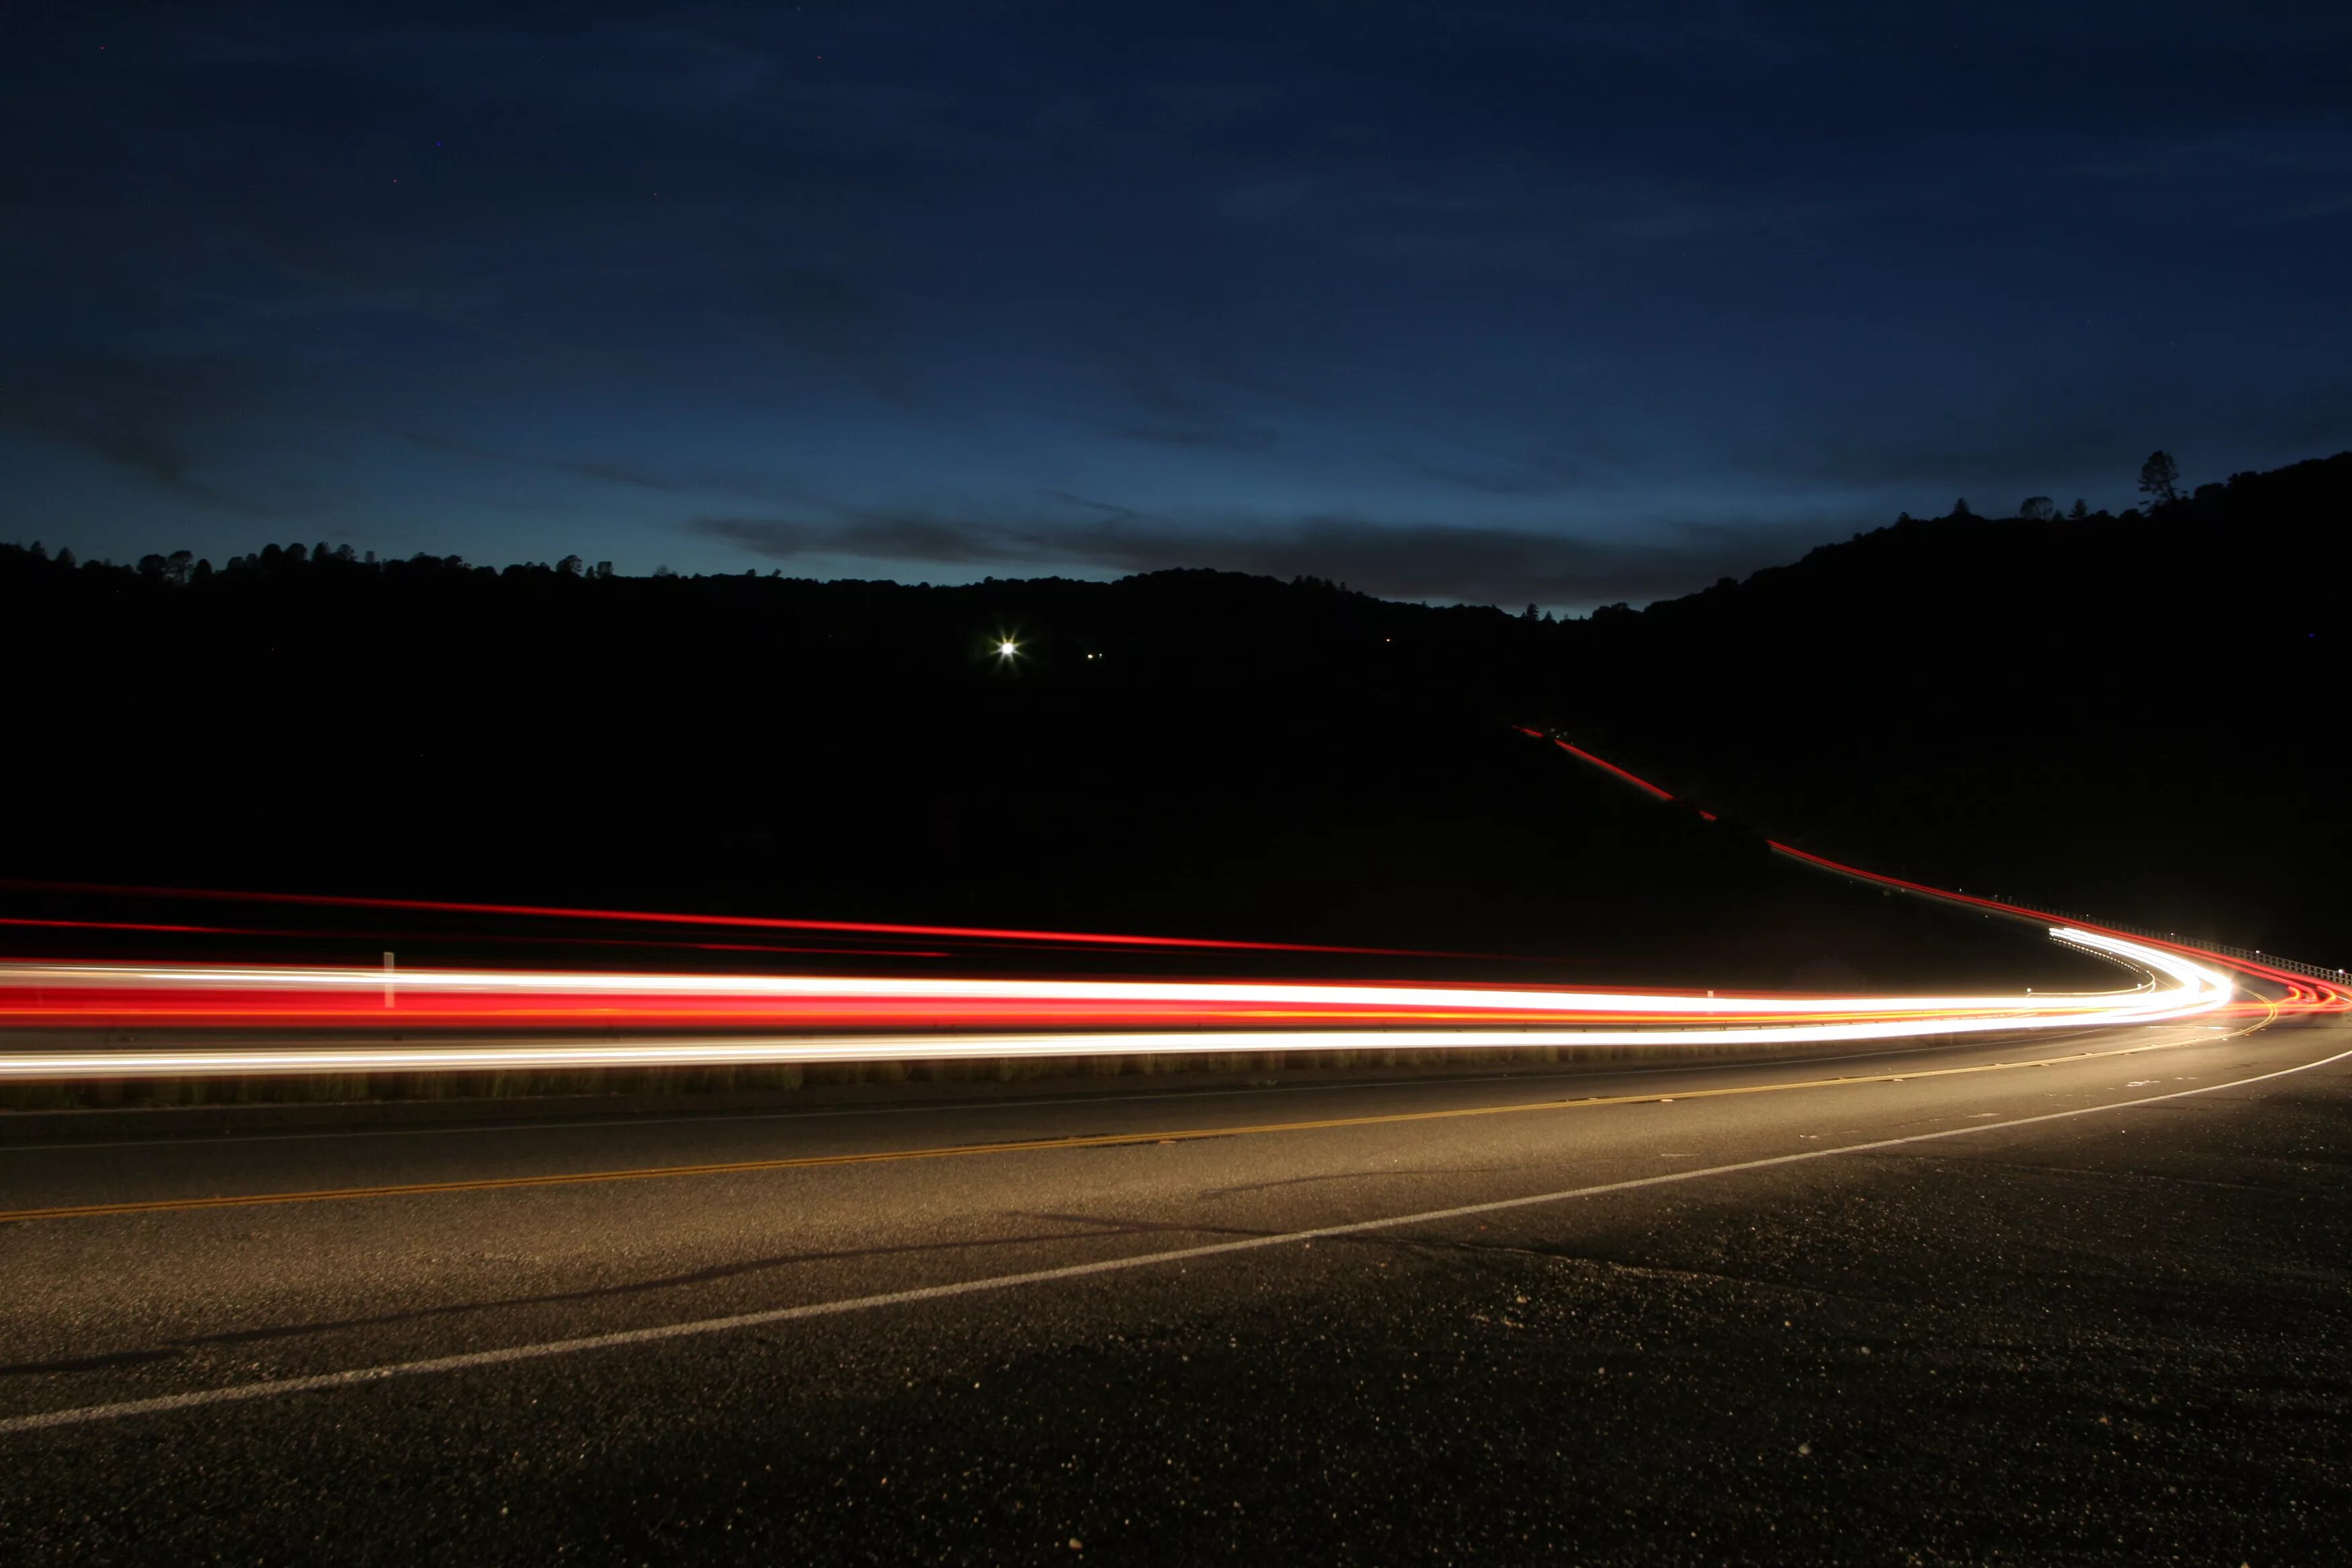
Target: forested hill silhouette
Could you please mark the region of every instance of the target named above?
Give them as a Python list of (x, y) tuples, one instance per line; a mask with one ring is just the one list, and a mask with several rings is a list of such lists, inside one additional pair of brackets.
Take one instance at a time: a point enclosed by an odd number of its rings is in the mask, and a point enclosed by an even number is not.
[(1573, 621), (1384, 602), (1326, 583), (1173, 571), (1104, 584), (1050, 579), (934, 587), (758, 576), (622, 578), (578, 561), (494, 571), (440, 557), (376, 563), (341, 549), (273, 548), (215, 565), (183, 554), (121, 567), (0, 545), (0, 649), (17, 676), (21, 747), (4, 781), (15, 874), (351, 890), (656, 900), (825, 914), (1297, 923), (1360, 938), (1374, 904), (1408, 904), (1420, 938), (1496, 941), (1511, 923), (1643, 897), (1643, 865), (1745, 864), (1755, 841), (1734, 828), (1662, 849), (1619, 816), (1564, 839), (1503, 722), (1548, 722), (1774, 835), (1890, 869), (2338, 962), (2352, 956), (2341, 894), (2351, 847), (2336, 772), (2352, 453), (2202, 489), (2142, 515), (1908, 521), (1685, 599)]
[(2352, 452), (2209, 486), (2149, 511), (2076, 520), (1954, 516), (1905, 522), (1815, 551), (1801, 562), (1637, 613), (1601, 614), (1577, 680), (1564, 668), (1551, 714), (1653, 770), (1666, 782), (1824, 851), (1925, 879), (2241, 941), (2330, 963), (2352, 963), (2352, 816), (2340, 758), (2347, 689), (2346, 593), (2352, 588)]
[[(1105, 584), (1046, 580), (933, 588), (746, 576), (628, 578), (546, 568), (481, 571), (446, 559), (383, 563), (278, 549), (213, 571), (66, 568), (21, 552), (0, 557), (0, 641), (34, 702), (37, 765), (0, 770), (16, 876), (876, 920), (1580, 952), (1639, 920), (1528, 893), (1535, 868), (1571, 866), (1601, 904), (1644, 900), (1651, 884), (1739, 911), (1788, 888), (1742, 857), (1601, 790), (1580, 797), (1576, 772), (1509, 730), (1510, 692), (1465, 702), (1483, 679), (1533, 667), (1540, 632), (1494, 611), (1393, 605), (1327, 584), (1180, 571)], [(1779, 983), (1814, 954), (1784, 947), (1765, 966)]]

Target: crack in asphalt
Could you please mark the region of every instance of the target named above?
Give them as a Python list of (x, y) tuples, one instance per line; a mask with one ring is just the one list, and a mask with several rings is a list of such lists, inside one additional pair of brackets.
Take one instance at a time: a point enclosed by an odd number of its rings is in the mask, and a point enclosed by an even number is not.
[(794, 1266), (1114, 1237), (1189, 1227), (1089, 1219), (1083, 1216), (1040, 1215), (1098, 1228), (1073, 1233), (1065, 1231), (788, 1254), (719, 1265), (645, 1280), (523, 1296), (451, 1303), (366, 1316), (221, 1331), (176, 1338), (164, 1346), (88, 1356), (0, 1364), (0, 1378), (101, 1370), (173, 1359), (209, 1347), (248, 1344), (302, 1336), (398, 1325), (488, 1311), (616, 1299), (710, 1283)]
[(1278, 1180), (1204, 1189), (1201, 1195), (1206, 1199), (1307, 1184), (1372, 1178), (1411, 1176), (1437, 1177), (1457, 1176), (1493, 1171), (1514, 1171), (1533, 1168), (1530, 1164), (1523, 1163), (1506, 1166), (1447, 1169), (1428, 1168), (1362, 1170), (1286, 1178)]
[(1598, 1272), (1640, 1279), (1726, 1285), (1799, 1297), (1812, 1301), (1834, 1301), (1866, 1307), (1908, 1310), (1912, 1304), (1876, 1298), (1858, 1296), (1744, 1275), (1633, 1263), (1591, 1254), (1508, 1244), (1458, 1241), (1422, 1243), (1429, 1250), (1524, 1257), (1549, 1263), (1580, 1265)]

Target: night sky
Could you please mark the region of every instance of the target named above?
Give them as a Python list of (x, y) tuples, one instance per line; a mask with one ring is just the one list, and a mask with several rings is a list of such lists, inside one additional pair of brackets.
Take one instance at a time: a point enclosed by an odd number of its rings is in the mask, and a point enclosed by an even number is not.
[(1912, 512), (2009, 512), (2029, 493), (2123, 509), (2148, 449), (2170, 447), (2192, 483), (2352, 446), (2352, 5), (1324, 4), (366, 5), (11, 5), (1, 21), (0, 535), (121, 558), (185, 546), (217, 562), (277, 540), (514, 560), (937, 581), (1203, 565), (1330, 577), (1391, 596), (1584, 607), (1684, 591)]

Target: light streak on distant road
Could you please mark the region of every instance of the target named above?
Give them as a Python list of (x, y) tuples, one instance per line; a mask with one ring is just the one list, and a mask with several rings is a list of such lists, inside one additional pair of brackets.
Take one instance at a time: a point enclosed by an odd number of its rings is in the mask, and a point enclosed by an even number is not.
[[(2187, 943), (2084, 923), (2077, 929), (2132, 942), (2146, 951), (2161, 951), (2206, 962), (2229, 971), (2280, 985), (2288, 992), (2285, 1011), (2352, 1011), (2352, 988), (2233, 953), (2220, 953)], [(1773, 853), (1859, 881), (1913, 895), (2034, 922), (2048, 921), (2049, 912), (2002, 900), (1969, 895), (1850, 866), (1774, 839), (1765, 841)], [(1662, 802), (1675, 802), (1677, 797), (1650, 781), (1540, 730), (1520, 725), (1519, 732), (1549, 742), (1577, 759), (1612, 775)], [(1716, 815), (1700, 809), (1697, 814), (1709, 822), (1717, 821)]]

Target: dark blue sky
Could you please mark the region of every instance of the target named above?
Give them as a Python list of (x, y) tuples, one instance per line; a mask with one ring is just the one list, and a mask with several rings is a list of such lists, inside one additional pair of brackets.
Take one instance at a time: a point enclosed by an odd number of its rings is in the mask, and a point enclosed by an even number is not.
[(2334, 5), (16, 5), (1, 22), (0, 534), (121, 557), (184, 546), (217, 559), (278, 539), (440, 553), (939, 581), (1204, 565), (1328, 576), (1392, 595), (1584, 606), (1680, 591), (1964, 494), (1987, 512), (2034, 493), (2123, 508), (2147, 450), (2170, 447), (2192, 482), (2352, 446), (2352, 6)]

